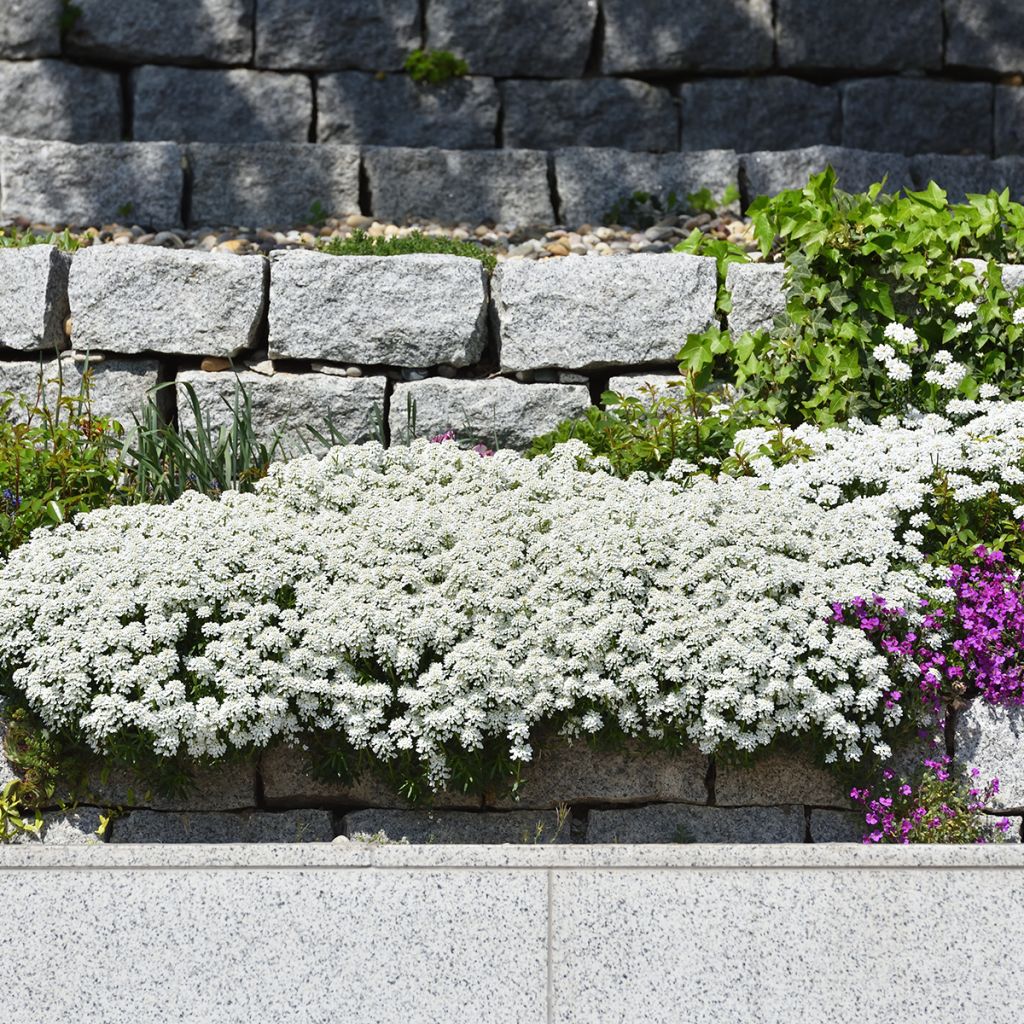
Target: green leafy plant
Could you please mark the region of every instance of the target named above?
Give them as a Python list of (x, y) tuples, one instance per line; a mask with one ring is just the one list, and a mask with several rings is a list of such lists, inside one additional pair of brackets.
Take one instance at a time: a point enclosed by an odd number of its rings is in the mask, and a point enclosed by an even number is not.
[(0, 248), (20, 248), (40, 244), (53, 245), (62, 250), (72, 252), (77, 250), (80, 246), (79, 240), (66, 228), (59, 232), (51, 232), (44, 234), (38, 234), (32, 231), (20, 229), (16, 227), (0, 228)]
[(59, 29), (62, 36), (70, 32), (75, 26), (83, 13), (82, 9), (70, 0), (61, 0), (61, 9), (58, 18)]
[(431, 85), (439, 85), (457, 77), (463, 77), (469, 73), (469, 67), (465, 61), (446, 50), (429, 50), (417, 49), (408, 55), (403, 65), (404, 69), (414, 81)]
[(489, 272), (493, 272), (497, 261), (494, 253), (473, 242), (456, 240), (447, 237), (426, 235), (416, 230), (405, 236), (370, 237), (362, 229), (356, 229), (348, 238), (335, 238), (321, 242), (319, 248), (321, 252), (338, 256), (396, 256), (420, 253), (434, 253), (468, 257), (480, 260)]
[(610, 209), (605, 213), (604, 218), (608, 223), (627, 224), (641, 228), (649, 227), (661, 220), (685, 214), (707, 213), (713, 216), (736, 202), (740, 192), (733, 186), (729, 186), (721, 197), (716, 199), (711, 191), (705, 188), (681, 198), (673, 189), (664, 196), (645, 190), (638, 190), (615, 201)]
[(128, 217), (133, 215), (134, 211), (134, 203), (129, 201), (118, 206), (115, 212), (118, 217)]
[(311, 204), (309, 213), (310, 223), (320, 227), (327, 221), (327, 212), (323, 205), (318, 199)]

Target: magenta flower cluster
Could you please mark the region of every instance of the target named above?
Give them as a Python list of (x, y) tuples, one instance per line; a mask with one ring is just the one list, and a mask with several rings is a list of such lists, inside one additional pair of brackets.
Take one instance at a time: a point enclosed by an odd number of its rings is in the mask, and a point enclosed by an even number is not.
[[(429, 438), (430, 443), (436, 443), (455, 442), (457, 438), (454, 430), (450, 429), (447, 431)], [(492, 456), (494, 452), (481, 442), (472, 446), (470, 450), (475, 452), (482, 457)]]

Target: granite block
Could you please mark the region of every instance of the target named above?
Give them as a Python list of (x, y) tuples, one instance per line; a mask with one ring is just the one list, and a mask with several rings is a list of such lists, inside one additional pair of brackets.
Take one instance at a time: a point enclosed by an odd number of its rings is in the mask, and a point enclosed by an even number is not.
[(785, 265), (781, 263), (731, 263), (726, 271), (726, 287), (730, 294), (732, 304), (727, 321), (729, 330), (735, 335), (770, 328), (776, 316), (785, 312), (786, 302), (784, 287)]
[(996, 85), (995, 90), (994, 123), (994, 151), (997, 156), (1008, 154), (1024, 154), (1024, 87), (1018, 86)]
[(89, 247), (76, 253), (70, 270), (69, 293), (75, 347), (95, 351), (137, 354), (145, 351), (210, 356), (233, 357), (254, 342), (265, 304), (265, 262), (262, 257), (130, 245)]
[(503, 0), (482, 4), (475, 0), (432, 0), (425, 8), (425, 35), (427, 48), (451, 51), (465, 59), (473, 72), (505, 78), (518, 76), (578, 78), (584, 74), (598, 12), (597, 0)]
[(1008, 73), (1024, 71), (1024, 8), (1014, 0), (947, 0), (944, 6), (947, 25), (946, 62), (949, 66), (979, 70), (984, 72)]
[(619, 810), (591, 810), (588, 815), (586, 843), (804, 843), (806, 827), (803, 809), (798, 806), (730, 808), (690, 806), (673, 802)]
[(843, 811), (812, 809), (809, 816), (809, 826), (812, 843), (860, 843), (870, 827), (865, 823), (863, 813), (852, 811)]
[(210, 767), (191, 770), (191, 784), (182, 793), (158, 793), (127, 770), (121, 769), (104, 772), (102, 764), (91, 766), (86, 783), (87, 801), (102, 807), (139, 808), (157, 811), (173, 811), (186, 812), (244, 810), (254, 808), (257, 804), (255, 763), (229, 760)]
[(409, 407), (414, 407), (415, 436), (429, 437), (454, 429), (460, 441), (482, 442), (492, 449), (502, 448), (525, 449), (536, 435), (547, 432), (564, 420), (581, 416), (591, 403), (588, 386), (551, 383), (523, 384), (500, 378), (481, 380), (456, 380), (437, 377), (397, 384), (390, 402), (389, 422), (392, 443), (406, 443), (410, 433)]
[(406, 147), (440, 146), (449, 149), (493, 148), (495, 144), (500, 102), (494, 79), (476, 76), (457, 78), (441, 84), (416, 83), (406, 75), (379, 76), (361, 72), (341, 72), (320, 77), (317, 88), (317, 140), (321, 142)]
[(192, 225), (224, 225), (292, 228), (310, 223), (316, 216), (339, 217), (359, 212), (359, 151), (356, 147), (319, 143), (274, 143), (227, 145), (212, 143), (192, 143), (187, 148), (187, 157), (192, 179), (189, 219)]
[(3, 16), (0, 20), (0, 59), (24, 59), (59, 55), (61, 50), (60, 21), (62, 10), (62, 0), (3, 0)]
[(552, 811), (511, 811), (495, 813), (478, 813), (450, 810), (394, 810), (366, 809), (345, 814), (343, 821), (343, 833), (350, 838), (382, 832), (392, 841), (406, 839), (411, 843), (434, 844), (550, 844), (571, 842), (569, 818)]
[(0, 220), (25, 219), (52, 225), (90, 225), (125, 222), (156, 228), (180, 226), (183, 183), (181, 149), (171, 143), (105, 143), (81, 145), (65, 142), (8, 138), (0, 140), (0, 181), (3, 187)]
[(1016, 707), (1007, 708), (988, 704), (977, 698), (971, 704), (956, 715), (954, 750), (956, 762), (965, 768), (976, 767), (981, 771), (980, 781), (984, 783), (994, 776), (999, 779), (999, 792), (991, 802), (991, 808), (1001, 810), (1024, 810), (1024, 708)]
[(505, 371), (534, 370), (549, 367), (573, 369), (625, 366), (632, 367), (673, 361), (689, 333), (700, 331), (714, 320), (717, 284), (715, 264), (711, 258), (670, 253), (589, 259), (574, 257), (544, 261), (508, 261), (499, 265), (492, 282), (492, 296), (500, 342), (500, 362)]
[(715, 784), (715, 803), (719, 806), (769, 806), (781, 804), (799, 804), (846, 809), (850, 806), (847, 787), (835, 773), (799, 753), (767, 753), (747, 764), (732, 763), (720, 757), (716, 759)]
[(113, 142), (121, 139), (121, 96), (119, 76), (115, 73), (56, 60), (45, 59), (36, 61), (0, 62), (0, 135), (15, 135), (78, 142)]
[(66, 347), (64, 323), (69, 311), (67, 293), (68, 274), (71, 256), (49, 245), (36, 245), (23, 248), (0, 248), (0, 346), (22, 351), (57, 350)]
[(313, 99), (311, 81), (304, 75), (263, 72), (242, 68), (227, 70), (199, 70), (148, 65), (133, 71), (133, 138), (142, 141), (245, 143), (277, 142), (302, 143), (308, 140), (313, 114)]
[(932, 153), (916, 155), (911, 158), (911, 169), (915, 187), (919, 189), (925, 189), (930, 181), (934, 181), (946, 191), (950, 202), (965, 202), (967, 194), (978, 193), (985, 194), (993, 190), (1000, 191), (1009, 186), (1005, 171), (998, 163), (984, 156), (964, 156)]
[(44, 814), (42, 828), (36, 833), (21, 833), (12, 841), (21, 844), (42, 844), (56, 846), (89, 845), (107, 842), (107, 834), (99, 835), (97, 831), (101, 828), (100, 812), (97, 808), (82, 807), (66, 811), (48, 812)]
[(311, 359), (362, 365), (382, 364), (406, 367), (430, 367), (441, 363), (461, 367), (477, 362), (487, 339), (487, 274), (481, 262), (473, 258), (439, 254), (414, 254), (399, 256), (337, 256), (298, 250), (273, 252), (271, 256), (269, 327), (269, 346), (271, 358)]
[(370, 193), (372, 214), (378, 219), (400, 223), (418, 218), (444, 223), (471, 222), (475, 225), (485, 221), (519, 225), (549, 225), (554, 221), (549, 185), (546, 153), (531, 150), (463, 151), (437, 149), (387, 148), (367, 147), (362, 156)]
[(331, 842), (334, 835), (333, 821), (330, 812), (321, 810), (285, 811), (279, 812), (253, 811), (237, 813), (217, 812), (176, 813), (147, 810), (136, 810), (115, 820), (111, 827), (111, 842), (119, 844), (160, 843), (265, 843)]
[(650, 397), (650, 388), (654, 389), (658, 396), (671, 396), (673, 392), (680, 393), (675, 388), (670, 387), (670, 383), (683, 384), (682, 379), (678, 373), (634, 373), (609, 377), (608, 389), (623, 397), (647, 399)]

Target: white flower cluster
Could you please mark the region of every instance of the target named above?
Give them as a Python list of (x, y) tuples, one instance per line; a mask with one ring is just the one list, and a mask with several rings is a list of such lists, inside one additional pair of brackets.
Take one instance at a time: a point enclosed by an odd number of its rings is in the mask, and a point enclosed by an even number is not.
[(934, 362), (942, 368), (926, 371), (924, 378), (927, 383), (937, 385), (941, 390), (956, 391), (967, 374), (968, 369), (965, 365), (955, 362), (951, 353), (945, 350), (941, 350), (934, 355)]
[(436, 784), (446, 778), (445, 745), (478, 748), (486, 737), (502, 738), (514, 759), (531, 758), (530, 735), (537, 723), (555, 722), (569, 735), (616, 726), (631, 734), (680, 734), (709, 752), (724, 742), (754, 750), (781, 734), (816, 734), (838, 757), (856, 759), (869, 746), (886, 755), (881, 730), (901, 715), (884, 700), (894, 684), (885, 661), (860, 632), (829, 622), (830, 602), (879, 593), (906, 603), (921, 589), (917, 571), (893, 568), (905, 548), (886, 503), (866, 501), (825, 508), (810, 499), (825, 481), (812, 482), (768, 495), (759, 479), (625, 480), (579, 465), (587, 450), (576, 441), (532, 462), (508, 451), (486, 459), (448, 443), (406, 447), (352, 446), (279, 465), (255, 495), (228, 494), (219, 502), (189, 495), (170, 506), (112, 507), (35, 536), (0, 568), (0, 668), (50, 725), (78, 727), (98, 751), (119, 733), (143, 733), (159, 752), (218, 756), (228, 749), (329, 729), (385, 760), (408, 750), (422, 759)]

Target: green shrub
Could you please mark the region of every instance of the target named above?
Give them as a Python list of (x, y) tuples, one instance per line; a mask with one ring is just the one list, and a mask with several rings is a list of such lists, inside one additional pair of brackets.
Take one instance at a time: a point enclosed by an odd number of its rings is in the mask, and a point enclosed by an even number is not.
[(495, 254), (473, 242), (455, 240), (447, 237), (426, 235), (416, 230), (405, 237), (370, 237), (364, 231), (357, 229), (347, 238), (335, 238), (319, 243), (320, 251), (336, 256), (395, 256), (419, 253), (435, 253), (474, 258), (480, 260), (489, 272), (493, 271), (497, 263)]
[(38, 244), (56, 245), (61, 250), (72, 252), (77, 250), (80, 246), (79, 240), (66, 228), (60, 232), (50, 232), (46, 234), (39, 234), (26, 230), (22, 230), (16, 227), (0, 228), (0, 248), (20, 248)]
[(470, 72), (467, 63), (450, 52), (443, 50), (431, 50), (415, 49), (406, 59), (403, 66), (405, 70), (414, 81), (434, 85), (442, 84), (453, 78), (465, 76)]

